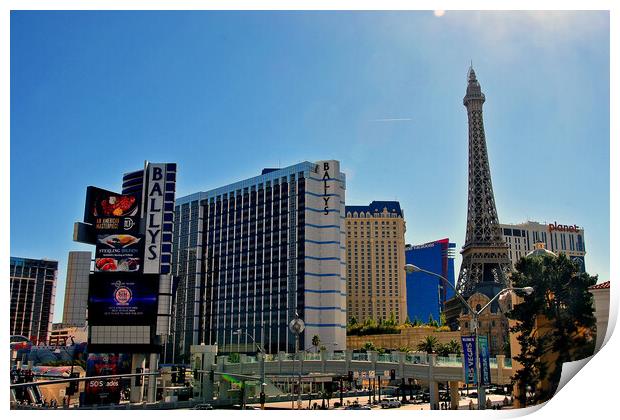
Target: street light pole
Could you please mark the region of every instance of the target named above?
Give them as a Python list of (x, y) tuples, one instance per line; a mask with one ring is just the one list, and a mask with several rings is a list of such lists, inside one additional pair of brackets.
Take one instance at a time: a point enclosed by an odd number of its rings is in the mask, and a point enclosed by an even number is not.
[(482, 395), (484, 389), (481, 382), (482, 376), (481, 368), (478, 336), (479, 328), (479, 318), (480, 314), (505, 292), (514, 291), (522, 291), (529, 295), (535, 290), (531, 287), (515, 288), (511, 287), (503, 289), (499, 292), (482, 307), (479, 311), (475, 311), (468, 303), (462, 295), (458, 292), (453, 284), (446, 278), (436, 273), (425, 270), (412, 264), (405, 264), (405, 270), (407, 273), (422, 272), (439, 278), (449, 285), (454, 291), (456, 295), (472, 315), (473, 324), (473, 331), (475, 339), (476, 358), (475, 359), (478, 409), (482, 410), (485, 409), (485, 401), (483, 401), (484, 396)]
[(290, 321), (289, 326), (290, 331), (295, 335), (295, 353), (299, 354), (300, 362), (300, 367), (298, 379), (298, 409), (301, 408), (301, 388), (302, 368), (302, 364), (301, 355), (299, 352), (299, 335), (303, 332), (305, 328), (305, 324), (303, 320), (299, 317), (297, 312), (296, 312), (293, 320)]
[(253, 335), (249, 334), (248, 331), (244, 332), (240, 329), (236, 330), (232, 335), (239, 335), (239, 338), (243, 333), (250, 338), (262, 356), (259, 362), (260, 384), (261, 388), (260, 395), (260, 399), (261, 409), (264, 410), (265, 400), (265, 396), (264, 389), (266, 385), (265, 380), (265, 359), (266, 355), (263, 344), (264, 338), (264, 320), (261, 324), (261, 344), (257, 343)]

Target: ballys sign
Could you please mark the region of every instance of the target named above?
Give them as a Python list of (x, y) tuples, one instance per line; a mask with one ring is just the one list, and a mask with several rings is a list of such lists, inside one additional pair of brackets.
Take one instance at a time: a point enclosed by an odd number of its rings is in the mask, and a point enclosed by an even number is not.
[(144, 273), (159, 273), (161, 253), (162, 232), (163, 224), (163, 210), (165, 186), (165, 164), (151, 164), (148, 168), (148, 174), (146, 202), (146, 223)]
[(319, 174), (320, 190), (315, 192), (319, 193), (321, 201), (321, 209), (323, 215), (328, 215), (332, 212), (337, 211), (340, 205), (339, 201), (341, 196), (341, 192), (338, 183), (339, 165), (338, 161), (331, 160), (329, 161), (321, 161), (315, 162), (314, 173)]
[(575, 225), (565, 225), (557, 224), (557, 222), (553, 222), (555, 223), (550, 223), (548, 226), (549, 232), (555, 231), (568, 232), (578, 232), (582, 229)]
[(327, 184), (330, 179), (330, 175), (329, 173), (330, 167), (329, 162), (323, 162), (323, 171), (324, 173), (322, 178), (324, 194), (322, 198), (324, 202), (324, 214), (327, 215), (329, 214), (329, 203), (330, 197), (328, 194), (328, 189), (331, 187)]

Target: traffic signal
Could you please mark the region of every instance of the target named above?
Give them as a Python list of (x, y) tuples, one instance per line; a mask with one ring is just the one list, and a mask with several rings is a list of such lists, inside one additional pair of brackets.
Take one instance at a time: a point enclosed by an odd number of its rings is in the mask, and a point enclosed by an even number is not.
[(209, 373), (209, 380), (212, 382), (214, 382), (214, 372), (212, 369)]
[(177, 383), (177, 374), (178, 366), (172, 366), (171, 371), (171, 379), (172, 383)]
[(179, 383), (185, 383), (185, 367), (183, 366), (181, 366), (179, 372)]
[[(71, 381), (66, 389), (66, 394), (70, 396), (73, 395), (78, 392), (79, 388), (79, 382), (77, 381)], [(79, 378), (79, 373), (71, 373), (70, 378)]]
[(395, 369), (391, 369), (390, 372), (390, 380), (395, 380), (396, 378), (396, 374)]
[(353, 371), (348, 371), (348, 375), (347, 378), (348, 382), (353, 382), (354, 376)]
[(331, 382), (327, 382), (323, 385), (325, 385), (325, 391), (329, 394), (331, 394), (333, 391), (333, 383)]
[[(143, 383), (143, 377), (141, 376), (135, 376), (134, 379), (134, 386), (141, 386)], [(143, 370), (142, 368), (136, 368), (136, 372), (134, 373), (140, 374), (144, 371)]]

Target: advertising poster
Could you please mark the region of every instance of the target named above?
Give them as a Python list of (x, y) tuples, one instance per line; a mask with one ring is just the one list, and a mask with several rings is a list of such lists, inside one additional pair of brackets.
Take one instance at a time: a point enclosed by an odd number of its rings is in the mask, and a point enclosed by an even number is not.
[(142, 266), (143, 244), (144, 240), (143, 235), (115, 234), (99, 234), (97, 237), (95, 260), (95, 272), (138, 272)]
[(481, 383), (483, 386), (490, 385), (491, 383), (490, 360), (490, 356), (487, 336), (480, 336), (478, 337), (480, 356), (481, 378)]
[(475, 336), (462, 336), (463, 355), (464, 377), (466, 384), (477, 384), (476, 363), (476, 355)]
[(89, 186), (87, 189), (84, 222), (92, 224), (97, 231), (102, 232), (119, 232), (132, 233), (137, 232), (139, 225), (140, 196), (136, 194), (130, 194), (124, 195), (95, 187)]
[[(89, 355), (86, 364), (86, 376), (91, 377), (131, 373), (131, 359), (128, 354), (108, 353), (93, 353)], [(86, 381), (85, 388), (85, 404), (89, 405), (100, 404), (118, 404), (121, 398), (121, 394), (124, 385), (122, 378), (94, 378)], [(129, 385), (129, 380), (126, 379), (125, 382)]]
[(155, 323), (157, 312), (157, 303), (159, 275), (150, 275), (136, 276), (132, 273), (95, 273), (90, 276), (89, 287), (88, 318), (89, 325), (151, 325)]

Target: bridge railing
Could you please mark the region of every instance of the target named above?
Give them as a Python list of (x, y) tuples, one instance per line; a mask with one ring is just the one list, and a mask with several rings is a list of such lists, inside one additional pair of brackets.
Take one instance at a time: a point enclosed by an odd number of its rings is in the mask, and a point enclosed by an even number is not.
[(327, 360), (346, 360), (346, 354), (343, 352), (336, 352), (328, 354)]
[(368, 361), (368, 355), (367, 353), (363, 353), (353, 352), (352, 355), (352, 360), (364, 361)]
[(457, 367), (455, 366), (461, 367), (462, 365), (462, 358), (460, 357), (437, 357), (437, 360), (436, 365), (439, 366), (452, 366)]

